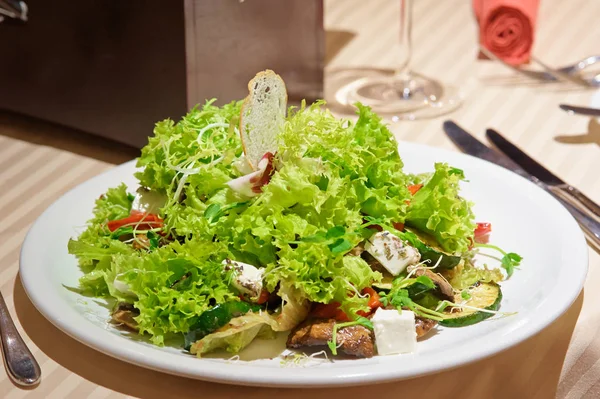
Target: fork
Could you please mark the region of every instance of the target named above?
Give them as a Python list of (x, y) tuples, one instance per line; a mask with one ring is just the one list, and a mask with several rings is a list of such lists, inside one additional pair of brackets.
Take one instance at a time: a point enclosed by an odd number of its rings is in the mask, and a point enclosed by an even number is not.
[(1, 293), (0, 294), (0, 338), (5, 366), (10, 377), (16, 384), (23, 386), (32, 386), (38, 383), (41, 376), (41, 371), (39, 365), (22, 339), (15, 326)]
[(583, 78), (578, 73), (586, 68), (600, 62), (600, 55), (587, 57), (571, 65), (555, 69), (550, 67), (535, 57), (532, 57), (533, 60), (545, 69), (545, 71), (535, 71), (516, 67), (505, 62), (483, 46), (480, 46), (481, 52), (491, 59), (498, 61), (507, 67), (525, 76), (539, 80), (554, 81), (567, 80), (579, 85), (587, 87), (600, 87), (600, 74), (594, 76), (590, 78)]

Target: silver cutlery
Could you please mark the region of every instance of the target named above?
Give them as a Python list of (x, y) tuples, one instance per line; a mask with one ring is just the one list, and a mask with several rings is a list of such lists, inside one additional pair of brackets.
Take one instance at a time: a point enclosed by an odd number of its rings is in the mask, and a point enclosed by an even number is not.
[(528, 173), (534, 176), (546, 185), (557, 194), (565, 196), (577, 201), (591, 213), (595, 217), (600, 218), (600, 206), (577, 189), (562, 180), (506, 139), (493, 129), (486, 129), (486, 135), (491, 142), (503, 153), (510, 158), (520, 166)]
[(10, 377), (16, 384), (23, 386), (32, 386), (39, 382), (41, 375), (41, 371), (39, 365), (26, 345), (17, 330), (13, 322), (1, 293), (0, 294), (0, 338), (5, 366)]
[(600, 62), (600, 55), (587, 57), (572, 64), (561, 68), (553, 69), (535, 57), (531, 58), (542, 67), (545, 71), (536, 71), (517, 67), (507, 63), (483, 46), (480, 47), (481, 52), (491, 59), (499, 62), (505, 66), (527, 77), (543, 81), (550, 81), (554, 82), (564, 80), (570, 81), (581, 86), (592, 87), (600, 87), (600, 74), (587, 78), (580, 76), (580, 73), (586, 68)]
[(596, 108), (577, 106), (570, 105), (566, 104), (560, 104), (559, 106), (561, 109), (570, 113), (598, 117), (600, 117), (600, 109)]
[(485, 145), (473, 136), (452, 121), (445, 121), (443, 125), (444, 130), (450, 139), (464, 152), (468, 154), (488, 161), (503, 167), (529, 180), (550, 194), (564, 206), (569, 211), (579, 224), (588, 239), (588, 242), (598, 251), (600, 251), (600, 222), (590, 215), (586, 207), (582, 206), (580, 202), (572, 199), (571, 197), (558, 194), (550, 186), (527, 171), (507, 156)]

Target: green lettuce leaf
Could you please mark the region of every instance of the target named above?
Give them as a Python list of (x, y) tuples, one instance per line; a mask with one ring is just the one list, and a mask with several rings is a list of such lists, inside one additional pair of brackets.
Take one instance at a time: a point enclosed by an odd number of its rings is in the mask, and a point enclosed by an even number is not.
[(478, 282), (487, 282), (485, 283), (493, 282), (498, 283), (504, 280), (504, 276), (500, 270), (496, 268), (491, 269), (475, 267), (470, 261), (466, 260), (453, 269), (443, 271), (444, 276), (453, 287), (458, 290), (462, 290), (467, 288)]
[(229, 284), (231, 277), (229, 272), (225, 272), (220, 261), (226, 251), (220, 243), (204, 242), (194, 242), (186, 245), (175, 243), (169, 246), (159, 248), (150, 253), (136, 256), (114, 256), (111, 273), (107, 273), (107, 283), (113, 296), (120, 297), (114, 288), (114, 279), (118, 276), (121, 281), (129, 286), (129, 290), (137, 296), (138, 300), (134, 302), (135, 307), (140, 310), (140, 314), (136, 319), (141, 333), (149, 333), (153, 342), (160, 345), (169, 333), (186, 333), (194, 323), (196, 318), (215, 304), (238, 299), (236, 294)]
[(435, 166), (435, 173), (417, 193), (411, 198), (409, 210), (406, 220), (406, 224), (414, 227), (435, 237), (444, 250), (451, 253), (463, 253), (467, 251), (472, 241), (475, 227), (474, 216), (471, 210), (471, 204), (459, 196), (459, 182), (464, 179), (463, 171), (438, 162)]
[(305, 320), (308, 315), (310, 308), (310, 302), (305, 298), (301, 292), (294, 288), (289, 283), (285, 283), (280, 286), (278, 293), (281, 298), (283, 303), (281, 311), (279, 314), (274, 315), (275, 324), (271, 324), (274, 331), (289, 331)]
[(191, 347), (190, 352), (200, 357), (204, 354), (220, 349), (224, 349), (231, 353), (238, 353), (248, 345), (256, 338), (273, 338), (274, 334), (272, 328), (274, 324), (272, 317), (265, 313), (251, 313), (232, 319), (226, 326), (194, 343)]
[(115, 220), (127, 217), (130, 213), (134, 196), (127, 192), (127, 186), (123, 183), (117, 187), (108, 189), (106, 193), (95, 201), (94, 216), (88, 223), (103, 223), (107, 221)]
[(135, 250), (127, 240), (127, 234), (113, 238), (106, 227), (106, 221), (125, 217), (130, 213), (132, 198), (123, 185), (110, 190), (98, 202), (86, 231), (69, 245), (69, 251), (77, 257), (85, 274), (79, 284), (94, 294), (132, 302), (141, 313), (136, 319), (141, 334), (149, 334), (153, 343), (161, 345), (168, 336), (186, 334), (202, 314), (216, 304), (239, 300), (235, 289), (230, 286), (231, 273), (225, 271), (221, 262), (226, 258), (248, 263), (264, 269), (264, 285), (271, 292), (278, 292), (285, 302), (281, 311), (243, 328), (218, 331), (196, 348), (199, 355), (218, 347), (236, 351), (244, 347), (256, 336), (265, 331), (291, 329), (305, 318), (311, 302), (339, 302), (346, 313), (355, 318), (357, 310), (366, 310), (368, 299), (356, 294), (382, 279), (363, 259), (344, 255), (363, 240), (365, 219), (376, 220), (383, 225), (406, 222), (431, 232), (447, 250), (461, 252), (473, 231), (469, 204), (458, 197), (458, 184), (461, 178), (455, 169), (438, 165), (423, 189), (412, 198), (406, 186), (417, 179), (405, 175), (395, 139), (381, 119), (368, 108), (358, 104), (358, 121), (339, 120), (322, 107), (322, 102), (290, 110), (278, 139), (279, 149), (275, 155), (276, 170), (257, 196), (250, 198), (243, 197), (228, 186), (229, 181), (247, 173), (238, 128), (241, 101), (218, 107), (210, 101), (193, 109), (178, 122), (166, 120), (156, 124), (153, 136), (142, 150), (136, 166), (142, 169), (135, 175), (141, 185), (167, 198), (159, 213), (165, 223), (161, 232), (153, 234), (153, 245), (147, 250)]
[[(227, 176), (231, 173), (226, 167), (242, 152), (240, 139), (236, 129), (242, 102), (233, 102), (222, 107), (218, 107), (212, 104), (215, 100), (208, 101), (202, 108), (195, 107), (177, 124), (170, 120), (165, 120), (157, 123), (154, 129), (154, 136), (149, 138), (149, 142), (142, 150), (141, 155), (138, 159), (137, 166), (144, 169), (135, 175), (139, 180), (141, 185), (155, 190), (172, 193), (174, 189), (183, 181), (183, 186), (189, 176), (197, 174), (196, 170), (206, 169), (210, 164), (210, 173), (204, 177), (209, 176), (213, 173), (224, 172)], [(220, 175), (215, 177), (219, 183), (223, 180)], [(206, 188), (210, 191), (213, 186), (207, 183)]]
[(113, 255), (118, 254), (130, 254), (134, 252), (132, 247), (112, 238), (106, 225), (107, 221), (119, 219), (129, 215), (134, 196), (128, 193), (126, 185), (122, 184), (117, 187), (108, 189), (106, 193), (96, 200), (92, 218), (88, 222), (86, 230), (75, 240), (71, 239), (68, 243), (68, 252), (77, 257), (80, 267), (86, 273), (80, 280), (80, 289), (85, 293), (96, 296), (104, 296), (110, 293), (104, 279), (106, 271), (110, 269)]

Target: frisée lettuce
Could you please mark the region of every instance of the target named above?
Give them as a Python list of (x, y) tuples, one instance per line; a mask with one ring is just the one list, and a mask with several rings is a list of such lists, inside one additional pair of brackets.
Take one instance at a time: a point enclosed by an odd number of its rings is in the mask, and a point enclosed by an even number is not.
[[(230, 259), (255, 266), (263, 271), (265, 296), (260, 315), (252, 311), (200, 340), (192, 348), (198, 355), (219, 347), (237, 352), (254, 339), (271, 331), (289, 330), (306, 318), (312, 303), (339, 304), (339, 308), (351, 321), (370, 309), (369, 296), (361, 293), (384, 277), (361, 257), (347, 255), (368, 237), (375, 221), (384, 226), (411, 225), (434, 236), (445, 251), (458, 254), (468, 251), (475, 225), (469, 203), (458, 195), (460, 181), (464, 178), (462, 171), (445, 164), (436, 164), (433, 174), (419, 176), (424, 186), (413, 195), (407, 188), (417, 178), (405, 175), (395, 139), (381, 119), (367, 107), (358, 104), (358, 117), (355, 122), (336, 118), (319, 102), (290, 109), (278, 138), (278, 152), (273, 156), (274, 170), (256, 196), (248, 197), (232, 189), (227, 183), (248, 173), (238, 129), (241, 101), (219, 107), (209, 100), (204, 106), (194, 108), (177, 123), (171, 120), (159, 121), (136, 163), (141, 170), (135, 175), (141, 187), (164, 196), (166, 200), (151, 223), (143, 223), (147, 216), (132, 209), (133, 196), (124, 185), (111, 189), (98, 200), (85, 232), (69, 242), (69, 252), (77, 256), (84, 275), (79, 282), (82, 292), (132, 304), (140, 312), (135, 317), (139, 333), (148, 335), (154, 344), (162, 345), (169, 336), (183, 336), (197, 323), (201, 315), (221, 303), (246, 300), (231, 282), (240, 275), (223, 267), (223, 260)], [(121, 221), (118, 229), (108, 222)]]

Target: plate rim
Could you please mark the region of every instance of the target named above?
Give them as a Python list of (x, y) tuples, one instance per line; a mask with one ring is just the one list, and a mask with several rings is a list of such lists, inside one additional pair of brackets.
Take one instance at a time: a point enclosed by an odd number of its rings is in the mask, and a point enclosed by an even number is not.
[[(248, 365), (219, 363), (227, 366), (228, 372), (220, 371), (220, 367), (210, 368), (211, 362), (207, 362), (208, 367), (182, 367), (188, 361), (182, 361), (182, 356), (163, 352), (165, 356), (173, 357), (172, 361), (165, 362), (161, 356), (154, 357), (145, 353), (149, 350), (158, 350), (153, 348), (140, 349), (138, 342), (107, 332), (105, 339), (99, 339), (94, 335), (85, 333), (85, 326), (73, 326), (45, 301), (37, 295), (35, 287), (35, 276), (28, 274), (34, 270), (26, 266), (30, 261), (31, 250), (36, 232), (43, 227), (44, 220), (51, 214), (54, 207), (73, 192), (105, 176), (130, 167), (137, 161), (134, 159), (106, 170), (68, 190), (55, 201), (37, 218), (28, 231), (21, 247), (19, 265), (19, 276), (28, 298), (42, 315), (61, 331), (79, 342), (111, 357), (139, 366), (157, 371), (180, 376), (214, 382), (251, 386), (307, 388), (346, 386), (388, 382), (419, 377), (460, 367), (497, 354), (532, 337), (550, 325), (570, 308), (580, 294), (588, 272), (588, 247), (583, 233), (573, 218), (559, 202), (539, 187), (534, 188), (546, 196), (571, 224), (572, 230), (577, 236), (571, 241), (579, 244), (572, 252), (578, 256), (573, 263), (582, 265), (576, 269), (579, 273), (573, 275), (572, 286), (568, 299), (555, 308), (554, 312), (535, 324), (477, 352), (466, 355), (458, 361), (441, 361), (418, 369), (408, 375), (400, 375), (393, 370), (379, 371), (375, 374), (363, 371), (351, 373), (333, 373), (327, 372), (317, 378), (296, 373), (279, 373), (276, 380), (265, 373), (248, 374), (243, 372), (256, 368)], [(486, 164), (486, 167), (492, 167), (534, 186), (531, 182), (497, 165), (466, 154), (421, 144), (398, 141), (400, 152), (407, 149), (434, 152), (467, 158), (472, 162)], [(121, 352), (114, 350), (112, 340), (127, 347)], [(342, 368), (347, 371), (356, 371), (358, 365)], [(189, 356), (195, 363), (199, 360)], [(299, 370), (290, 367), (288, 371)], [(319, 368), (321, 372), (327, 369)]]

